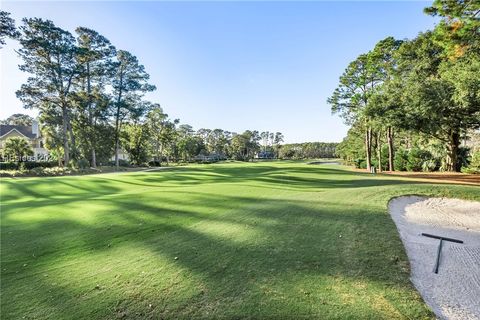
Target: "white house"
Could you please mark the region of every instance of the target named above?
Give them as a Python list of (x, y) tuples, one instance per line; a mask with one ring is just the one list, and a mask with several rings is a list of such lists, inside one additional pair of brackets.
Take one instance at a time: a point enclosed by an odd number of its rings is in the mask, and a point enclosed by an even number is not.
[(17, 125), (0, 125), (0, 150), (3, 149), (6, 140), (10, 138), (17, 137), (25, 139), (31, 146), (33, 150), (34, 155), (32, 160), (36, 160), (47, 157), (49, 153), (48, 151), (44, 146), (44, 139), (41, 134), (38, 121), (34, 120), (31, 126)]

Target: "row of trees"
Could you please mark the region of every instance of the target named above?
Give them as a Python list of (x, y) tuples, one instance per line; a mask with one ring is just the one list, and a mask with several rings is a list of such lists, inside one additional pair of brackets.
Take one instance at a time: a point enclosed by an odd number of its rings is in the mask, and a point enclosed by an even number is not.
[[(186, 162), (196, 160), (198, 156), (205, 156), (214, 160), (231, 159), (249, 161), (263, 151), (278, 152), (282, 150), (283, 135), (279, 132), (275, 133), (252, 131), (248, 130), (240, 134), (219, 129), (212, 130), (203, 128), (196, 131), (189, 124), (180, 124), (178, 119), (171, 120), (159, 105), (151, 105), (145, 115), (131, 119), (123, 124), (119, 134), (119, 140), (123, 149), (128, 155), (129, 163), (137, 165), (153, 162), (158, 165), (171, 161), (177, 162), (182, 161)], [(14, 157), (18, 159), (33, 155), (33, 151), (30, 145), (22, 138), (11, 138), (6, 141), (6, 145), (1, 156), (6, 159)], [(103, 164), (109, 163), (115, 149), (114, 140), (108, 138), (113, 133), (114, 127), (106, 128), (106, 132), (102, 139), (96, 143), (97, 149), (96, 161)], [(33, 117), (22, 114), (15, 114), (0, 122), (0, 124), (32, 126)], [(77, 165), (84, 167), (90, 163), (85, 164), (85, 158), (80, 158)], [(49, 128), (42, 128), (43, 132), (48, 132)], [(124, 164), (121, 160), (118, 165)]]
[[(140, 165), (152, 161), (160, 166), (165, 161), (187, 161), (207, 159), (213, 160), (232, 159), (247, 161), (266, 153), (269, 158), (296, 159), (335, 158), (337, 143), (309, 142), (305, 143), (283, 144), (283, 135), (279, 132), (274, 133), (266, 131), (262, 132), (248, 130), (240, 134), (218, 129), (211, 130), (203, 128), (196, 131), (188, 124), (179, 124), (179, 120), (171, 120), (159, 105), (151, 107), (146, 115), (124, 124), (120, 133), (120, 142), (123, 148), (128, 154), (131, 163)], [(2, 156), (21, 158), (33, 154), (30, 146), (22, 138), (14, 138), (7, 141), (8, 148), (4, 148)], [(33, 121), (32, 117), (22, 114), (15, 114), (4, 120), (0, 120), (0, 124), (31, 126)], [(101, 163), (108, 163), (113, 153), (113, 142), (110, 138), (110, 144), (104, 149), (99, 149), (104, 156), (96, 157)]]
[(284, 159), (307, 159), (330, 158), (336, 158), (336, 150), (338, 143), (309, 142), (304, 143), (285, 144), (281, 147), (279, 151), (279, 158)]
[(361, 55), (350, 64), (340, 78), (339, 84), (328, 101), (332, 108), (332, 112), (340, 114), (351, 127), (348, 135), (338, 148), (338, 154), (347, 160), (364, 161), (368, 170), (375, 162), (380, 169), (387, 153), (386, 169), (394, 171), (396, 151), (403, 149), (410, 151), (413, 147), (420, 148), (433, 144), (441, 156), (441, 168), (447, 171), (460, 171), (465, 151), (460, 148), (461, 139), (480, 127), (480, 5), (478, 1), (470, 0), (461, 1), (435, 0), (432, 6), (425, 9), (426, 14), (440, 17), (441, 21), (434, 30), (421, 33), (413, 40), (399, 40), (389, 37), (377, 43), (371, 51)]
[[(4, 46), (6, 37), (17, 39), (21, 47), (17, 52), (23, 63), (19, 68), (30, 75), (27, 81), (16, 93), (26, 108), (38, 109), (48, 150), (65, 164), (87, 160), (94, 167), (109, 160), (114, 154), (116, 167), (120, 165), (120, 154), (122, 150), (127, 152), (131, 161), (137, 164), (143, 163), (152, 158), (161, 163), (163, 159), (190, 160), (199, 154), (216, 154), (222, 157), (243, 160), (251, 160), (260, 149), (277, 151), (284, 138), (281, 133), (249, 131), (239, 134), (218, 129), (201, 129), (197, 131), (187, 124), (180, 125), (178, 119), (170, 119), (159, 104), (143, 100), (145, 93), (156, 89), (149, 81), (149, 76), (144, 67), (131, 52), (116, 49), (108, 39), (91, 29), (78, 27), (73, 34), (56, 26), (52, 21), (35, 18), (25, 18), (18, 30), (8, 13), (3, 10), (0, 14), (2, 26), (0, 34), (0, 44)], [(9, 119), (10, 123), (25, 124), (32, 121), (27, 116), (18, 114)]]
[(284, 136), (278, 131), (271, 143), (266, 142), (264, 137), (270, 133), (247, 130), (240, 134), (220, 129), (210, 129), (202, 128), (196, 131), (189, 124), (179, 124), (179, 120), (170, 120), (160, 107), (156, 106), (143, 118), (125, 125), (121, 133), (121, 144), (128, 153), (130, 158), (134, 164), (142, 164), (151, 159), (161, 165), (163, 161), (189, 161), (196, 160), (199, 155), (201, 160), (205, 157), (216, 160), (229, 159), (248, 161), (254, 158), (261, 150), (279, 148)]

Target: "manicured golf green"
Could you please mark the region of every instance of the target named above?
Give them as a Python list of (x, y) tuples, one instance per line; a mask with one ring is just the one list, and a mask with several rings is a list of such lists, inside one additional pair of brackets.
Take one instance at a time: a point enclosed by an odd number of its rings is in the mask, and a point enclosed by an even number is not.
[(310, 165), (299, 162), (266, 162), (262, 163), (232, 163), (179, 167), (160, 171), (49, 178), (1, 179), (1, 319), (87, 319), (242, 318), (399, 319), (429, 319), (434, 317), (409, 282), (408, 261), (394, 224), (387, 212), (387, 202), (391, 197), (407, 194), (426, 194), (480, 200), (480, 187), (426, 184), (419, 181), (357, 173), (338, 165)]

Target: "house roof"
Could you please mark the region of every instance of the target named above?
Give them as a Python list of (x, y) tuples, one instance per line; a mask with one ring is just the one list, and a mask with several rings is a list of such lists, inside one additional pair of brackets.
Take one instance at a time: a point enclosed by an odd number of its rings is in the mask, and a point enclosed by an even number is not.
[(32, 128), (31, 126), (13, 125), (0, 125), (0, 137), (1, 137), (13, 130), (17, 131), (26, 137), (32, 139), (36, 138), (36, 135), (32, 133)]

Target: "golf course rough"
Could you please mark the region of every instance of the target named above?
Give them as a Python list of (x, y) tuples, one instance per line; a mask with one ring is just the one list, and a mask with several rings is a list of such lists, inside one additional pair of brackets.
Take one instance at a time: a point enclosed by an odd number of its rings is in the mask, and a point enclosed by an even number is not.
[(378, 319), (435, 319), (409, 280), (410, 271), (407, 257), (394, 223), (388, 213), (387, 204), (392, 197), (408, 194), (418, 194), (480, 200), (479, 188), (474, 186), (438, 185), (402, 178), (354, 172), (339, 165), (308, 165), (303, 162), (235, 163), (196, 165), (158, 171), (47, 178), (1, 179), (1, 319), (30, 319), (261, 318)]

